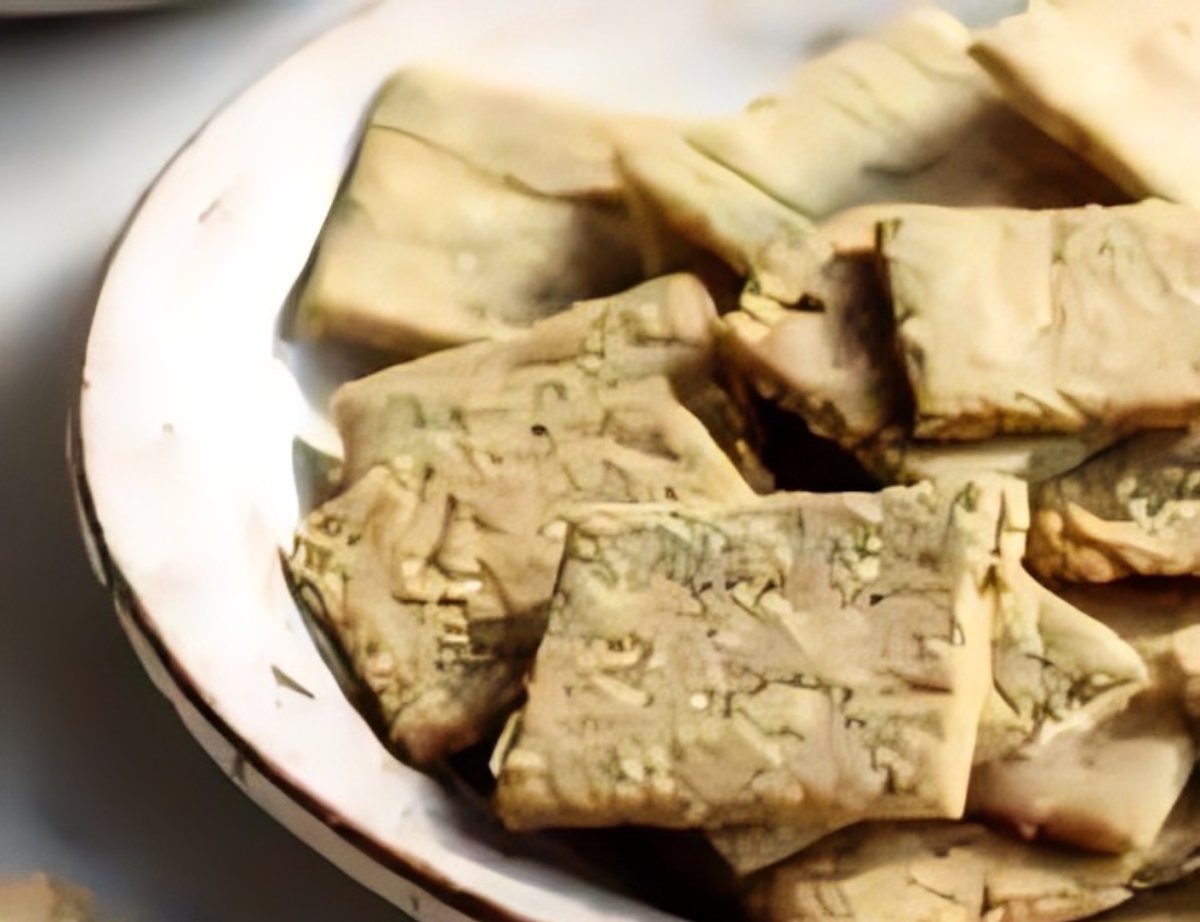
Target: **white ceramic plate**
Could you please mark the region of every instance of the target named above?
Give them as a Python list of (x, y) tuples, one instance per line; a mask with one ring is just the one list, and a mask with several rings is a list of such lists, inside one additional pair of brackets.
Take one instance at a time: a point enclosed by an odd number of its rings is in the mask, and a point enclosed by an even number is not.
[(765, 0), (474, 0), (469, 9), (432, 0), (398, 0), (371, 8), (301, 51), (213, 119), (164, 171), (134, 217), (113, 259), (96, 310), (84, 375), (79, 430), (85, 520), (94, 535), (98, 568), (113, 591), (123, 624), (160, 688), (174, 701), (187, 725), (236, 782), (291, 829), (362, 882), (421, 920), (518, 919), (543, 922), (665, 919), (664, 915), (590, 884), (511, 840), (433, 782), (390, 757), (344, 696), (314, 646), (284, 583), (278, 556), (299, 517), (292, 439), (312, 418), (277, 335), (277, 317), (308, 256), (357, 140), (366, 105), (388, 72), (408, 62), (435, 60), (483, 77), (546, 87), (606, 105), (655, 112), (732, 111), (792, 66), (807, 38), (837, 26), (858, 27), (880, 4), (796, 4)]
[(277, 340), (278, 315), (304, 265), (355, 145), (366, 105), (386, 74), (405, 63), (435, 60), (483, 77), (548, 88), (605, 105), (654, 112), (700, 113), (732, 110), (779, 79), (813, 38), (862, 26), (900, 3), (771, 0), (475, 0), (468, 8), (438, 0), (395, 0), (372, 8), (298, 53), (221, 113), (170, 164), (141, 205), (112, 262), (97, 308), (86, 364), (76, 449), (83, 517), (93, 537), (97, 570), (113, 591), (122, 621), (158, 686), (173, 700), (190, 729), (237, 783), (281, 821), (350, 874), (424, 922), (496, 919), (545, 922), (667, 919), (664, 914), (585, 881), (536, 847), (507, 838), (475, 811), (388, 754), (345, 698), (315, 647), (286, 588), (279, 561), (299, 514), (292, 439), (310, 427), (312, 412), (297, 382), (295, 356)]

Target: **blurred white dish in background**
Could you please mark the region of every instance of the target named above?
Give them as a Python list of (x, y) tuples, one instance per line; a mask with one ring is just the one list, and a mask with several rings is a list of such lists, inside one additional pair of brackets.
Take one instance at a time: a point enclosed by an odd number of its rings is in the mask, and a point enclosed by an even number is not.
[(112, 12), (181, 4), (187, 0), (0, 0), (0, 17), (7, 16), (31, 17)]

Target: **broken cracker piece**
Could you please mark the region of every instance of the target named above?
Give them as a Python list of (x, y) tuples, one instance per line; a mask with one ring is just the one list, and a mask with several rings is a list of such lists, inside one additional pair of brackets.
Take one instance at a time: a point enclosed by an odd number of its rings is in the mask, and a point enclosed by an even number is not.
[(1190, 776), (1198, 754), (1181, 709), (1171, 696), (1146, 692), (1134, 698), (1125, 710), (1094, 725), (1072, 728), (1044, 742), (1032, 744), (1007, 757), (977, 766), (972, 778), (967, 810), (974, 815), (1002, 820), (1028, 838), (1045, 838), (1090, 850), (1115, 853), (1151, 846)]
[(1172, 576), (1200, 574), (1200, 434), (1180, 431), (1163, 431), (1138, 434), (1039, 486), (1032, 494), (1033, 511), (1028, 551), (1029, 566), (1043, 578), (1090, 582), (1108, 582), (1131, 575)]

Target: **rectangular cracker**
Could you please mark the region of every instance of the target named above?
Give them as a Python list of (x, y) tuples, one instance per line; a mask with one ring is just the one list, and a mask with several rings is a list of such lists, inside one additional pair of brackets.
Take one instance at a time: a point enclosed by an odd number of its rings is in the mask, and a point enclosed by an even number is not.
[(988, 687), (989, 638), (995, 597), (988, 580), (1002, 497), (999, 485), (983, 483), (944, 493), (926, 484), (874, 494), (781, 494), (736, 508), (610, 508), (575, 520), (524, 711), (506, 749), (499, 753), (498, 810), (511, 828), (631, 823), (709, 827), (751, 823), (833, 823), (875, 816), (960, 816), (981, 706)]
[(1200, 266), (1193, 256), (1200, 243), (1200, 215), (1186, 207), (1150, 200), (1135, 205), (1039, 212), (1010, 209), (948, 209), (914, 205), (881, 225), (881, 250), (897, 322), (897, 337), (915, 399), (914, 436), (932, 439), (984, 439), (1001, 433), (1086, 432), (1095, 429), (1185, 426), (1200, 408)]
[(504, 336), (577, 301), (616, 293), (643, 278), (643, 254), (636, 224), (622, 202), (612, 143), (604, 119), (585, 110), (533, 95), (499, 91), (425, 71), (403, 71), (383, 89), (372, 110), (356, 160), (323, 228), (297, 311), (295, 329), (301, 336), (344, 340), (411, 356), (466, 342)]
[(519, 694), (524, 673), (541, 636), (567, 529), (561, 518), (574, 503), (589, 501), (641, 502), (686, 499), (743, 500), (754, 495), (699, 422), (674, 400), (664, 380), (655, 378), (592, 394), (575, 394), (577, 414), (530, 417), (527, 411), (500, 408), (491, 419), (460, 432), (415, 430), (394, 446), (390, 461), (372, 467), (341, 494), (308, 516), (299, 530), (290, 563), (295, 581), (314, 595), (311, 606), (333, 630), (360, 678), (373, 691), (388, 738), (410, 760), (424, 765), (478, 741)]
[(565, 420), (579, 418), (586, 427), (599, 425), (596, 405), (589, 395), (624, 382), (661, 375), (668, 379), (680, 402), (698, 416), (754, 484), (770, 489), (769, 481), (753, 453), (743, 412), (720, 384), (714, 331), (717, 317), (712, 298), (697, 277), (681, 273), (655, 279), (613, 296), (579, 303), (501, 341), (474, 343), (408, 362), (340, 387), (332, 399), (332, 410), (345, 450), (344, 482), (352, 482), (376, 464), (387, 463), (414, 429), (457, 430), (469, 425), (485, 425), (499, 413), (525, 414), (528, 426), (537, 424), (541, 415), (556, 414)]

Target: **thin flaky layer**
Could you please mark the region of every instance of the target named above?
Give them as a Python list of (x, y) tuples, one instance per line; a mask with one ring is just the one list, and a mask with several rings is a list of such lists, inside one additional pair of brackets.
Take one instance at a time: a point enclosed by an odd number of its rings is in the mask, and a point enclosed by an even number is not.
[(1140, 580), (1102, 586), (1065, 586), (1063, 600), (1121, 638), (1144, 662), (1148, 679), (1122, 710), (1084, 720), (1008, 755), (976, 767), (971, 784), (968, 812), (1000, 821), (1027, 838), (1049, 839), (1094, 851), (1145, 851), (1153, 846), (1193, 770), (1197, 754), (1191, 704), (1191, 682), (1197, 666), (1188, 662), (1188, 647), (1200, 621), (1200, 594), (1194, 580)]
[(1000, 821), (1027, 839), (1046, 839), (1093, 851), (1121, 854), (1131, 849), (1145, 849), (1154, 842), (1193, 770), (1197, 752), (1180, 700), (1156, 687), (1134, 697), (1123, 711), (1091, 724), (1073, 727), (1043, 742), (1035, 742), (1006, 757), (977, 766), (972, 776), (968, 807), (970, 814)]
[[(404, 133), (450, 153), (489, 174), (542, 196), (619, 200), (624, 191), (613, 148), (613, 117), (564, 98), (475, 80), (438, 68), (415, 66), (397, 72), (379, 92), (369, 121), (372, 127)], [(627, 125), (653, 124), (649, 121), (627, 117), (623, 120)]]
[(1193, 578), (1146, 578), (1138, 577), (1105, 584), (1062, 584), (1060, 590), (1067, 600), (1116, 632), (1134, 648), (1149, 666), (1152, 690), (1173, 700), (1189, 721), (1194, 739), (1200, 743), (1200, 655), (1200, 581)]
[(721, 317), (722, 344), (728, 361), (764, 398), (801, 417), (811, 432), (870, 458), (879, 452), (873, 447), (902, 430), (909, 413), (907, 387), (894, 342), (894, 320), (876, 269), (875, 236), (880, 217), (892, 214), (896, 206), (865, 206), (845, 211), (818, 226), (815, 237), (821, 258), (804, 279), (800, 304), (794, 309), (763, 293), (745, 292), (738, 310)]
[(1046, 743), (1060, 734), (1085, 730), (1125, 709), (1132, 697), (1147, 686), (1150, 676), (1143, 658), (1117, 632), (1034, 579), (1023, 566), (1029, 523), (1027, 493), (1023, 486), (1010, 486), (997, 539), (1000, 549), (997, 576), (999, 604), (993, 637), (992, 692), (986, 700), (977, 741), (975, 763), (982, 764), (1004, 758), (1017, 758), (1030, 747)]
[(528, 702), (498, 753), (498, 813), (513, 828), (642, 824), (709, 827), (766, 822), (837, 826), (872, 816), (960, 816), (987, 682), (994, 594), (989, 587), (1002, 494), (998, 485), (976, 484), (948, 493), (927, 484), (875, 494), (781, 494), (736, 507), (607, 508), (574, 519), (544, 641), (530, 681)]
[(723, 342), (731, 362), (762, 396), (803, 418), (812, 432), (853, 450), (874, 444), (890, 429), (899, 429), (907, 413), (907, 386), (894, 348), (893, 323), (868, 257), (837, 256), (823, 267), (821, 283), (811, 286), (813, 310), (790, 310), (765, 297), (743, 295), (741, 309), (722, 317)]
[(1033, 486), (1071, 470), (1106, 448), (1115, 439), (1111, 434), (1100, 431), (1086, 434), (1060, 434), (1000, 436), (981, 441), (923, 441), (900, 437), (881, 439), (866, 446), (863, 453), (864, 461), (885, 483), (912, 483), (927, 479), (961, 479), (979, 471), (986, 471), (1018, 478)]

